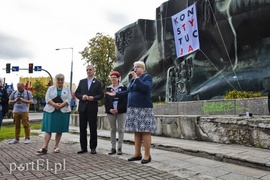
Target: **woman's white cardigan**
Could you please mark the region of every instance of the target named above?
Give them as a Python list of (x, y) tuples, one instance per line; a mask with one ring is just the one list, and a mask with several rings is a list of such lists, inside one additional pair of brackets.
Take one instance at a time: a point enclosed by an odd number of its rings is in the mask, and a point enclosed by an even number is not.
[[(51, 113), (52, 112), (56, 109), (51, 105), (48, 102), (56, 97), (57, 97), (57, 87), (55, 86), (50, 86), (47, 91), (46, 93), (45, 100), (46, 104), (44, 108), (44, 111)], [(63, 87), (62, 90), (61, 96), (60, 96), (62, 100), (67, 102), (69, 104), (60, 109), (63, 113), (67, 112), (71, 112), (70, 101), (71, 103), (72, 96), (69, 88)]]

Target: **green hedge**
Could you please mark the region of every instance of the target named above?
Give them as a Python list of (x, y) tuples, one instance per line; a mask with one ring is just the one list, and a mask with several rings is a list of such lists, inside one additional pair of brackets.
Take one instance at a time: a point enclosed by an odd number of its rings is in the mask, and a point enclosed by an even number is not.
[(228, 92), (227, 92), (225, 96), (224, 95), (224, 99), (234, 99), (245, 98), (249, 98), (262, 97), (262, 94), (258, 92), (254, 93), (255, 92), (251, 92), (241, 91), (233, 90)]

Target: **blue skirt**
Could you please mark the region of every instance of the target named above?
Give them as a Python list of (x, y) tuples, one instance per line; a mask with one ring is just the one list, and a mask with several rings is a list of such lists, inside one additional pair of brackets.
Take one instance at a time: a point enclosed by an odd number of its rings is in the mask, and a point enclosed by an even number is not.
[(154, 116), (153, 109), (151, 108), (144, 108), (131, 107), (127, 108), (127, 115), (125, 125), (125, 129), (126, 131), (139, 132), (155, 132), (157, 129), (156, 122)]
[(42, 127), (42, 131), (46, 132), (50, 132), (50, 133), (54, 132), (59, 133), (64, 132), (68, 132), (69, 130), (69, 124), (70, 116), (70, 112), (66, 113), (62, 113), (60, 110), (56, 110), (51, 113), (47, 112), (44, 112), (43, 114)]

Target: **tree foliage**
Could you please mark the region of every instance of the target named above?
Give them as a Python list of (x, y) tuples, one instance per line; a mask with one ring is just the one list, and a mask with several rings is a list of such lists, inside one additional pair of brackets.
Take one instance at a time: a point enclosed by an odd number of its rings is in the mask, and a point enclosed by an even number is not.
[(81, 52), (80, 52), (82, 56), (82, 60), (85, 60), (87, 64), (91, 64), (94, 66), (95, 70), (95, 74), (96, 78), (100, 80), (102, 83), (103, 87), (105, 87), (111, 83), (109, 79), (109, 73), (111, 72), (116, 61), (115, 48), (115, 40), (111, 37), (107, 35), (103, 35), (102, 33), (97, 33), (96, 36), (88, 41), (88, 46), (84, 48), (85, 49)]
[(34, 82), (33, 85), (34, 90), (33, 95), (33, 96), (37, 101), (37, 103), (36, 106), (38, 110), (41, 105), (41, 103), (45, 101), (45, 98), (46, 92), (48, 88), (47, 86), (43, 85), (44, 84), (40, 81), (38, 80)]

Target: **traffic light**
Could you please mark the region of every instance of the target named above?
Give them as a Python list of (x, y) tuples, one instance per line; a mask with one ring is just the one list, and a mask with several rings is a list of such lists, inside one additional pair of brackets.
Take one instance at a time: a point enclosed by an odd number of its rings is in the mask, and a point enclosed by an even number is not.
[(6, 73), (10, 73), (11, 69), (11, 65), (12, 64), (8, 63), (6, 65)]
[(29, 63), (29, 69), (28, 67), (29, 73), (33, 73), (33, 63)]

